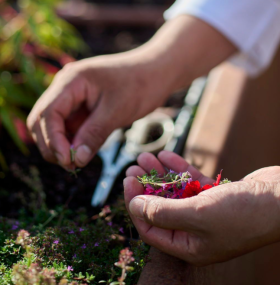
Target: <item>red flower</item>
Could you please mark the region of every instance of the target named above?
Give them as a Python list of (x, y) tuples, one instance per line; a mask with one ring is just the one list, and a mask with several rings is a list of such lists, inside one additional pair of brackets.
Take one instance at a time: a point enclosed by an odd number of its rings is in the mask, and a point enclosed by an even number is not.
[(200, 182), (196, 180), (186, 184), (185, 189), (184, 189), (182, 194), (182, 198), (189, 198), (197, 195), (203, 191), (219, 185), (221, 178), (222, 171), (221, 169), (220, 174), (217, 175), (217, 178), (213, 185), (207, 184), (202, 187), (201, 188)]
[(216, 183), (215, 181), (213, 184), (214, 186), (218, 186), (220, 182), (223, 169), (222, 171), (221, 169), (220, 174), (217, 175)]
[(187, 198), (195, 196), (199, 194), (202, 190), (200, 184), (200, 182), (196, 180), (197, 181), (192, 181), (189, 183), (187, 183), (183, 193), (182, 194), (182, 198)]
[(200, 189), (203, 191), (211, 188), (215, 186), (207, 184), (205, 185)]

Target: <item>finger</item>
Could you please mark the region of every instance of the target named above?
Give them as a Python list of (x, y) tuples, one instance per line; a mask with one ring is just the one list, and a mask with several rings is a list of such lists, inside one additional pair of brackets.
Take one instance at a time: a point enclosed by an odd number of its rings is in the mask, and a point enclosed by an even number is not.
[(70, 144), (66, 137), (65, 127), (64, 123), (64, 119), (59, 112), (55, 109), (53, 109), (52, 112), (41, 116), (40, 121), (40, 126), (44, 140), (44, 142), (48, 149), (56, 158), (59, 163), (64, 166), (68, 166), (71, 164), (70, 153)]
[(143, 193), (144, 188), (143, 187), (138, 181), (135, 177), (128, 177), (123, 180), (125, 198), (125, 202), (128, 213), (129, 213), (134, 224), (140, 232), (146, 232), (151, 226), (145, 222), (137, 218), (133, 215), (131, 213), (129, 209), (129, 204), (132, 199), (136, 196), (138, 195), (142, 195)]
[(129, 209), (133, 216), (151, 225), (162, 228), (167, 229), (192, 231), (197, 230), (200, 228), (201, 215), (197, 211), (197, 206), (202, 203), (198, 201), (196, 197), (184, 199), (168, 199), (156, 196), (141, 195), (136, 197), (131, 201), (129, 205)]
[(269, 182), (275, 181), (279, 181), (280, 179), (280, 166), (269, 166), (271, 167), (267, 167), (259, 169), (245, 176), (242, 180), (245, 181), (259, 180), (260, 181), (271, 181)]
[[(199, 240), (192, 235), (184, 231), (177, 231), (159, 228), (151, 225), (142, 220), (137, 218), (131, 213), (129, 209), (129, 205), (132, 199), (138, 195), (141, 195), (143, 192), (143, 186), (138, 182), (136, 178), (132, 177), (128, 177), (124, 180), (125, 200), (126, 206), (129, 213), (134, 224), (137, 229), (139, 234), (144, 241), (148, 244), (157, 248), (167, 253), (177, 257), (188, 261), (192, 259), (192, 251), (199, 247)], [(182, 215), (179, 219), (182, 220)]]
[(93, 157), (97, 152), (102, 145), (113, 130), (117, 128), (117, 126), (112, 114), (110, 116), (107, 109), (109, 109), (105, 106), (105, 102), (101, 97), (101, 101), (96, 108), (89, 117), (80, 128), (73, 141), (74, 148), (76, 149), (75, 164), (79, 167), (84, 167)]
[(55, 156), (60, 164), (66, 166), (71, 166), (70, 149), (70, 144), (66, 136), (65, 122), (70, 115), (81, 106), (81, 104), (86, 103), (89, 107), (97, 98), (97, 91), (89, 87), (89, 83), (83, 76), (79, 76), (74, 72), (70, 74), (63, 72), (60, 77), (59, 75), (43, 96), (42, 101), (39, 100), (36, 107), (39, 110), (44, 110), (40, 113), (39, 111), (40, 120), (40, 124), (44, 140), (46, 145)]
[(169, 169), (171, 169), (179, 173), (187, 171), (191, 173), (193, 180), (199, 180), (202, 185), (209, 184), (213, 184), (214, 180), (203, 175), (199, 170), (192, 166), (192, 165), (188, 164), (186, 160), (180, 156), (172, 152), (168, 151), (162, 151), (158, 154), (158, 158), (161, 163)]
[(56, 158), (46, 145), (42, 134), (40, 125), (38, 121), (33, 125), (32, 129), (32, 133), (31, 133), (34, 140), (38, 147), (41, 154), (45, 160), (51, 163), (57, 163), (57, 159)]
[(163, 175), (165, 172), (165, 170), (163, 166), (159, 161), (153, 154), (149, 153), (143, 153), (138, 156), (137, 161), (140, 167), (146, 171), (148, 173), (154, 168), (156, 171), (157, 169), (158, 174)]
[(140, 166), (134, 165), (130, 167), (126, 170), (126, 176), (129, 177), (127, 176), (132, 176), (136, 177), (138, 176), (142, 176), (146, 173)]
[[(162, 229), (151, 229), (154, 227), (142, 220), (134, 216), (130, 211), (129, 205), (132, 199), (138, 195), (144, 194), (143, 193), (143, 186), (139, 183), (137, 179), (133, 177), (128, 177), (124, 179), (124, 185), (125, 201), (126, 207), (131, 217), (131, 218), (139, 233), (142, 237), (142, 235), (149, 239), (149, 235), (151, 235), (151, 242), (153, 239), (152, 237), (155, 231), (158, 233), (158, 237), (164, 237), (165, 241), (166, 240), (171, 238), (171, 234), (170, 231)], [(146, 234), (149, 233), (148, 235)]]

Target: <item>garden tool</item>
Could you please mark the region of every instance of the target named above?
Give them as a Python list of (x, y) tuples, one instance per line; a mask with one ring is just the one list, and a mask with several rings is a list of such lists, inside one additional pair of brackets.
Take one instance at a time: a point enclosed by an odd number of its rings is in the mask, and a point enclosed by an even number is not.
[(175, 121), (173, 138), (166, 144), (164, 150), (172, 151), (180, 155), (182, 155), (185, 148), (185, 144), (189, 133), (196, 110), (204, 90), (206, 83), (207, 79), (206, 77), (202, 77), (193, 81), (193, 82), (188, 90), (184, 100), (184, 104)]
[[(93, 195), (91, 204), (95, 207), (104, 205), (111, 191), (116, 179), (125, 167), (136, 160), (138, 155), (143, 152), (147, 152), (156, 153), (163, 149), (172, 137), (174, 130), (174, 124), (172, 119), (166, 114), (158, 112), (153, 112), (145, 117), (134, 122), (129, 130), (125, 132), (125, 142), (121, 147), (121, 142), (123, 134), (123, 131), (119, 129), (112, 133), (98, 153), (103, 161), (103, 167), (100, 178)], [(157, 128), (161, 129), (161, 135), (157, 138), (149, 142), (151, 130)]]

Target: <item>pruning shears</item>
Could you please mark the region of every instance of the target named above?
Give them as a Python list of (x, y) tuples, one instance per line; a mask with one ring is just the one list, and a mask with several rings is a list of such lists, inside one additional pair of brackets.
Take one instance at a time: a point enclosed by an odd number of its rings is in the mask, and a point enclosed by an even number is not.
[[(171, 140), (174, 132), (174, 124), (172, 118), (165, 114), (160, 112), (153, 112), (145, 117), (134, 122), (129, 130), (124, 133), (122, 129), (118, 129), (111, 134), (99, 151), (98, 154), (103, 160), (103, 167), (100, 178), (95, 189), (92, 199), (91, 204), (95, 207), (104, 205), (111, 191), (117, 177), (125, 167), (136, 160), (138, 155), (143, 152), (147, 152), (156, 153), (163, 149), (167, 143)], [(155, 128), (159, 128), (161, 131), (161, 135), (157, 138), (155, 140), (149, 141), (151, 133)]]
[(174, 134), (172, 139), (165, 146), (164, 150), (172, 151), (182, 156), (184, 151), (186, 141), (190, 130), (195, 113), (201, 98), (207, 82), (207, 77), (200, 77), (193, 81), (191, 85), (188, 90), (184, 99), (184, 104), (176, 118), (174, 125)]

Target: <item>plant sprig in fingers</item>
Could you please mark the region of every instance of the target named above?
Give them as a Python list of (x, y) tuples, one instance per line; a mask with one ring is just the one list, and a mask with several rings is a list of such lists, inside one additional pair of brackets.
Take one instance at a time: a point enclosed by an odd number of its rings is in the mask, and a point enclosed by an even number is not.
[[(77, 151), (75, 150), (73, 145), (71, 145), (70, 150), (70, 155), (71, 163), (74, 163), (75, 161), (75, 156)], [(76, 175), (82, 170), (80, 169), (75, 169), (73, 170), (68, 170), (68, 172), (74, 176), (75, 178), (79, 177)]]

